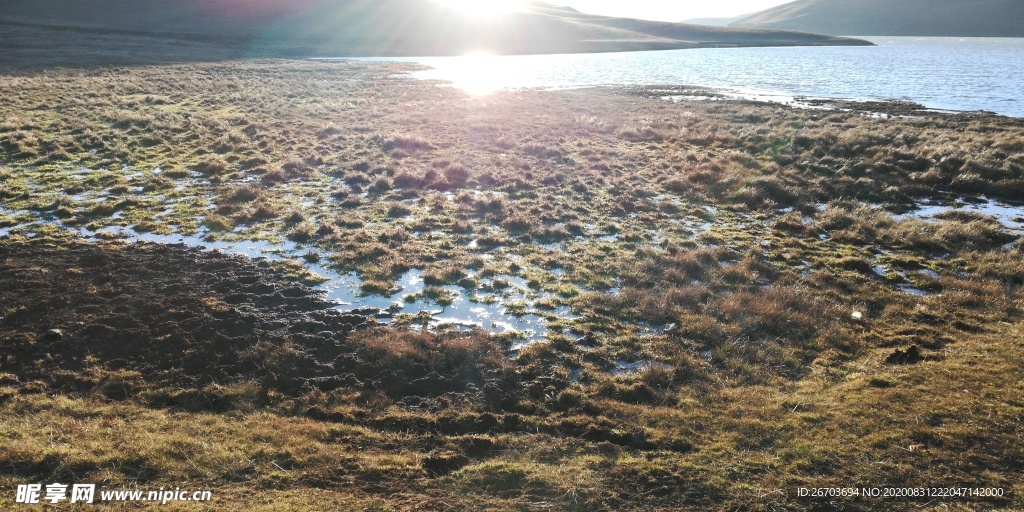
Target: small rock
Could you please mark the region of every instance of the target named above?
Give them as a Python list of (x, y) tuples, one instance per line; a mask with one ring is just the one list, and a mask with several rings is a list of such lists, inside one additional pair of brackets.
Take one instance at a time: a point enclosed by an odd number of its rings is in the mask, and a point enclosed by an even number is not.
[(862, 320), (863, 316), (863, 314), (859, 311), (852, 311), (854, 312), (850, 315), (853, 320), (858, 320), (856, 321)]
[(44, 336), (44, 341), (61, 341), (66, 337), (66, 333), (61, 329), (55, 329), (57, 328), (48, 330)]

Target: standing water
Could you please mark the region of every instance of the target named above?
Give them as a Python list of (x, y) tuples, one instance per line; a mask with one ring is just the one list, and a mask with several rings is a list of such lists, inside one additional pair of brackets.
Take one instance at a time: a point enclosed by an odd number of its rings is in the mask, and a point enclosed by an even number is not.
[(1015, 117), (1024, 116), (1024, 38), (868, 37), (875, 47), (790, 47), (703, 49), (595, 54), (397, 58), (369, 59), (420, 63), (431, 68), (413, 73), (415, 78), (447, 81), (474, 94), (497, 90), (532, 88), (554, 89), (612, 85), (684, 85), (710, 87), (732, 96), (785, 101), (798, 96), (863, 100), (909, 100), (934, 109), (969, 111), (984, 110)]

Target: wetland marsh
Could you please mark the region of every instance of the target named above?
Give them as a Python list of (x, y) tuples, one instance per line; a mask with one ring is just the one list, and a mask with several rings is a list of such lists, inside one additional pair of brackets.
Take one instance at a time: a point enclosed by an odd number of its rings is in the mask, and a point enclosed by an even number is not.
[[(0, 435), (16, 441), (0, 452), (2, 484), (82, 476), (121, 487), (190, 482), (214, 489), (225, 509), (342, 509), (655, 510), (821, 510), (829, 503), (796, 497), (796, 487), (912, 484), (1004, 487), (1004, 497), (948, 501), (967, 510), (1021, 507), (1022, 282), (1021, 203), (1024, 199), (1024, 121), (995, 115), (921, 112), (903, 118), (853, 110), (804, 109), (755, 101), (688, 101), (689, 89), (641, 86), (557, 91), (506, 91), (477, 96), (404, 77), (415, 66), (399, 63), (251, 60), (210, 63), (9, 72), (0, 77), (0, 340), (0, 406), (8, 417)], [(884, 505), (911, 511), (938, 505), (908, 500)], [(844, 503), (851, 510), (874, 510), (883, 503), (866, 499)]]

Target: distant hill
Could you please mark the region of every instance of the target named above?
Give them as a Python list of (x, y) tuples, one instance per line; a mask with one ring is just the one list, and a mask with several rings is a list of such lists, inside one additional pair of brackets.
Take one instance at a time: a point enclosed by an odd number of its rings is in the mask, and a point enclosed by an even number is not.
[(524, 12), (509, 13), (495, 18), (472, 17), (431, 0), (4, 0), (0, 2), (0, 24), (115, 34), (155, 36), (233, 44), (260, 55), (343, 56), (370, 55), (447, 55), (482, 50), (498, 53), (543, 53), (641, 50), (725, 46), (852, 45), (869, 43), (845, 38), (769, 30), (710, 27), (589, 15), (567, 8), (531, 1)]
[(727, 26), (751, 15), (751, 13), (741, 15), (732, 17), (694, 18), (684, 20), (680, 23), (712, 26)]
[(826, 34), (860, 36), (938, 36), (961, 37), (1024, 37), (1024, 0), (798, 0), (751, 15), (732, 23), (733, 27), (806, 31)]

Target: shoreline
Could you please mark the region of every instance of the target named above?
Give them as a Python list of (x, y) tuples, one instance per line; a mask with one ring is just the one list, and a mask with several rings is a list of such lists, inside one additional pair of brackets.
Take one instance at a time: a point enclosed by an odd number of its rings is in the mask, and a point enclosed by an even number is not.
[[(637, 87), (661, 85), (666, 88), (707, 89), (724, 96), (816, 105), (837, 104), (834, 108), (852, 108), (861, 110), (902, 111), (904, 115), (914, 115), (923, 110), (971, 113), (992, 113), (1009, 117), (1024, 117), (1017, 103), (1014, 87), (1010, 84), (977, 78), (977, 88), (993, 88), (983, 101), (959, 89), (943, 87), (936, 82), (939, 71), (910, 67), (904, 71), (930, 77), (922, 79), (903, 78), (901, 74), (882, 73), (873, 84), (865, 83), (858, 69), (842, 68), (853, 77), (830, 84), (827, 76), (810, 72), (788, 72), (789, 67), (800, 68), (809, 64), (827, 65), (830, 59), (844, 59), (886, 67), (894, 65), (892, 54), (908, 58), (926, 58), (935, 51), (936, 43), (919, 42), (919, 38), (905, 38), (917, 42), (885, 44), (877, 50), (837, 49), (807, 50), (779, 48), (771, 51), (744, 49), (723, 53), (709, 52), (698, 58), (682, 51), (623, 53), (597, 57), (569, 54), (542, 56), (473, 55), (462, 57), (386, 57), (357, 59), (370, 62), (409, 62), (429, 68), (411, 73), (414, 79), (446, 81), (473, 94), (502, 90), (553, 90), (586, 87)], [(940, 48), (981, 56), (991, 49), (987, 44), (973, 42)], [(727, 64), (737, 66), (731, 73), (720, 73), (715, 66)], [(694, 68), (678, 76), (661, 69)], [(759, 71), (755, 63), (762, 60), (768, 72)], [(980, 68), (977, 74), (985, 76), (989, 68)], [(976, 77), (968, 72), (963, 79), (972, 81)], [(816, 58), (806, 52), (826, 52)]]

